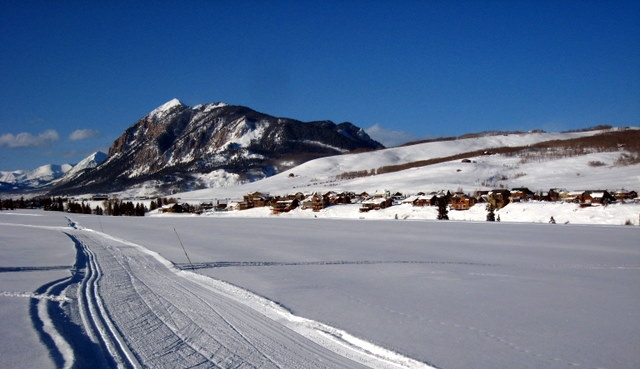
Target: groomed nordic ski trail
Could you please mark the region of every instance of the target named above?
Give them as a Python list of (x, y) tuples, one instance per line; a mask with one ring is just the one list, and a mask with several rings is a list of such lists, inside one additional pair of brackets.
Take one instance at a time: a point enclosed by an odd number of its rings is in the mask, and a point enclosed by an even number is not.
[(190, 272), (177, 269), (169, 261), (141, 246), (81, 227), (70, 221), (71, 229), (68, 233), (82, 248), (87, 258), (87, 271), (78, 291), (79, 306), (83, 322), (92, 339), (98, 341), (117, 366), (123, 368), (270, 368), (281, 369), (310, 368), (432, 368), (426, 364), (407, 358), (353, 337), (344, 332), (313, 321), (294, 316), (276, 304), (228, 284)]

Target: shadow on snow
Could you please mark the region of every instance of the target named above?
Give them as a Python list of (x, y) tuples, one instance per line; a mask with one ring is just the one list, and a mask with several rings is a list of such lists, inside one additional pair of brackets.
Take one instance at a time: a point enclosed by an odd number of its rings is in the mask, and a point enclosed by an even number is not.
[[(29, 313), (33, 326), (37, 332), (41, 341), (47, 349), (56, 367), (62, 368), (65, 364), (63, 355), (51, 336), (44, 329), (44, 322), (38, 312), (38, 304), (45, 304), (50, 319), (56, 331), (73, 349), (74, 362), (72, 369), (87, 368), (106, 369), (115, 368), (116, 364), (108, 354), (106, 348), (90, 339), (84, 328), (73, 321), (70, 314), (73, 310), (80, 311), (75, 299), (70, 303), (64, 303), (53, 301), (30, 298)], [(53, 296), (60, 296), (64, 290), (75, 284), (80, 284), (84, 277), (87, 264), (87, 258), (82, 244), (69, 234), (64, 233), (73, 240), (76, 251), (76, 258), (74, 266), (70, 270), (72, 276), (53, 281), (43, 285), (35, 291), (35, 295), (46, 294)], [(62, 269), (62, 267), (49, 267), (49, 269)], [(17, 271), (23, 271), (32, 269), (20, 269)]]

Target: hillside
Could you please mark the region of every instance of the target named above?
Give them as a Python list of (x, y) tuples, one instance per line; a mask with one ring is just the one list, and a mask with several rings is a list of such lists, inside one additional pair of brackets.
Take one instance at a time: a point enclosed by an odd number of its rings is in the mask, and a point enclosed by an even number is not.
[(445, 190), (469, 192), (499, 188), (527, 187), (534, 191), (546, 191), (552, 188), (581, 189), (635, 189), (640, 187), (640, 151), (637, 144), (640, 140), (640, 130), (636, 127), (576, 132), (554, 133), (537, 132), (493, 135), (423, 143), (363, 153), (334, 156), (313, 160), (277, 175), (256, 182), (238, 185), (233, 182), (225, 186), (178, 194), (184, 199), (238, 198), (247, 193), (258, 191), (274, 194), (303, 193), (334, 191), (374, 192), (378, 190), (387, 190), (409, 194)]

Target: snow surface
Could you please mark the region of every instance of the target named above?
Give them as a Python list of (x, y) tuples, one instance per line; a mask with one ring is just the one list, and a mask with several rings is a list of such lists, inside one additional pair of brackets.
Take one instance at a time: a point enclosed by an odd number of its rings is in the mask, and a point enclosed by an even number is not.
[[(176, 216), (133, 218), (88, 216), (25, 210), (0, 212), (0, 330), (0, 367), (111, 367), (110, 363), (134, 367), (282, 367), (337, 367), (414, 368), (432, 366), (442, 368), (640, 368), (640, 321), (637, 308), (640, 298), (640, 227), (438, 221), (313, 219), (286, 217), (251, 218)], [(72, 331), (75, 323), (84, 327), (85, 336), (60, 329), (62, 324)], [(108, 358), (97, 359), (96, 352), (109, 353)]]

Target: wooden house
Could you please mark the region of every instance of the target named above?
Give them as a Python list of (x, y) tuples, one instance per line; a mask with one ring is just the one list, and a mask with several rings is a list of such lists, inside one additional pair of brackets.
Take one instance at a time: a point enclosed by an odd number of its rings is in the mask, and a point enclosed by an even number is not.
[(230, 202), (226, 204), (226, 210), (231, 210), (229, 211), (238, 210), (243, 210), (242, 206), (242, 202)]
[(361, 192), (363, 193), (357, 194), (354, 198), (354, 202), (359, 203), (360, 203), (372, 197), (366, 192)]
[(248, 209), (256, 207), (263, 207), (268, 206), (271, 199), (269, 195), (258, 192), (254, 192), (243, 196), (243, 203), (241, 207), (245, 209)]
[(214, 208), (215, 211), (224, 211), (228, 209), (228, 203), (224, 202), (222, 202), (219, 200), (218, 199)]
[(373, 198), (384, 198), (386, 199), (391, 198), (390, 192), (387, 190), (378, 190), (373, 194)]
[(578, 203), (583, 203), (585, 202), (585, 198), (588, 194), (587, 191), (581, 191), (574, 191), (560, 192), (560, 198), (563, 202)]
[(413, 206), (417, 206), (421, 207), (430, 205), (430, 197), (427, 196), (423, 194), (424, 195), (416, 195), (410, 196), (403, 200), (402, 199), (402, 204), (410, 204)]
[(627, 201), (635, 199), (639, 196), (638, 195), (636, 191), (630, 191), (622, 189), (623, 190), (616, 191), (614, 195), (617, 200), (622, 201)]
[(488, 195), (489, 191), (483, 190), (478, 190), (474, 192), (474, 196), (476, 200), (476, 203), (486, 203), (488, 200)]
[(521, 187), (523, 188), (515, 188), (511, 189), (510, 200), (512, 202), (516, 202), (527, 201), (534, 197), (534, 193), (527, 188), (525, 187)]
[(322, 195), (315, 193), (307, 197), (301, 202), (301, 208), (306, 210), (307, 209), (311, 209), (316, 212), (317, 212), (325, 208), (329, 205), (329, 199), (326, 195)]
[(487, 201), (496, 209), (500, 209), (506, 206), (509, 202), (511, 192), (508, 190), (502, 189), (498, 189), (490, 192), (487, 196)]
[(172, 203), (174, 204), (169, 204), (164, 206), (161, 208), (161, 212), (166, 213), (186, 213), (190, 212), (190, 207), (188, 203), (179, 204), (177, 203)]
[(371, 210), (378, 210), (386, 208), (392, 205), (392, 198), (376, 197), (378, 198), (371, 198), (366, 200), (362, 202), (360, 208), (360, 212), (367, 212)]
[(616, 198), (612, 194), (605, 190), (599, 190), (597, 191), (586, 191), (582, 203), (585, 205), (595, 205), (593, 204), (602, 205), (607, 205), (611, 203), (616, 201)]
[(288, 212), (298, 207), (299, 203), (298, 199), (293, 198), (295, 199), (286, 199), (275, 201), (271, 206), (272, 213), (277, 214), (285, 212)]
[(451, 208), (455, 210), (468, 210), (476, 204), (476, 198), (472, 197), (465, 194), (457, 194), (451, 197)]
[(560, 193), (555, 189), (551, 189), (547, 192), (539, 192), (533, 195), (532, 198), (534, 200), (540, 201), (555, 202), (560, 200)]
[(324, 195), (328, 200), (330, 204), (350, 204), (352, 199), (356, 197), (355, 194), (351, 193), (344, 192), (340, 193), (333, 192), (329, 192)]
[(325, 208), (329, 205), (329, 201), (327, 197), (317, 194), (315, 194), (312, 198), (312, 211), (317, 212)]

